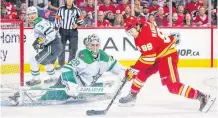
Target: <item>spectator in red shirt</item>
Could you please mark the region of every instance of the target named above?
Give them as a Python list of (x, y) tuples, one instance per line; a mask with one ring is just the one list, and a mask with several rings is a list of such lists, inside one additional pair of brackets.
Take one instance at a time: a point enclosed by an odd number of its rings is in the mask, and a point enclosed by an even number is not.
[(179, 4), (177, 8), (178, 18), (177, 23), (180, 24), (182, 24), (184, 20), (184, 16), (185, 18), (184, 13), (184, 7), (181, 3), (180, 6)]
[(75, 0), (76, 6), (79, 7), (84, 7), (86, 4), (86, 0)]
[(198, 0), (192, 0), (191, 2), (187, 3), (186, 2), (186, 7), (185, 8), (188, 12), (192, 14), (193, 10), (194, 11), (200, 10), (198, 9), (202, 6), (204, 6), (203, 2)]
[(16, 7), (15, 9), (14, 5), (9, 2), (6, 2), (4, 3), (6, 7), (7, 15), (6, 14), (7, 18), (8, 19), (16, 19), (18, 15), (17, 14)]
[(157, 12), (155, 20), (158, 27), (159, 26), (168, 26), (169, 22), (167, 18), (168, 17), (165, 17), (163, 8), (161, 7), (160, 6)]
[(200, 7), (199, 11), (199, 15), (198, 13), (194, 19), (193, 17), (193, 22), (198, 26), (203, 26), (204, 27), (209, 26), (208, 19), (208, 17), (205, 13), (206, 11), (204, 7)]
[(24, 22), (24, 26), (27, 27), (31, 26), (29, 25), (28, 24), (26, 20), (26, 10), (24, 9), (22, 9), (20, 10), (18, 16), (19, 14), (19, 19), (23, 21)]
[(177, 26), (181, 26), (182, 24), (176, 21), (178, 21), (178, 15), (175, 11), (175, 13), (173, 13), (172, 20), (172, 26), (177, 27)]
[(88, 12), (94, 12), (95, 11), (94, 0), (87, 0), (87, 6), (86, 4), (83, 8)]
[(185, 27), (190, 27), (194, 26), (194, 23), (192, 22), (192, 18), (190, 13), (186, 13), (183, 25)]
[(97, 28), (98, 27), (111, 27), (111, 26), (110, 22), (104, 19), (104, 12), (103, 11), (99, 11), (98, 14)]
[(104, 4), (99, 7), (99, 10), (104, 12), (107, 13), (105, 12), (111, 11), (115, 14), (116, 13), (116, 9), (115, 5), (111, 4), (111, 0), (104, 0)]
[(21, 9), (23, 10), (20, 10), (19, 15), (19, 19), (23, 21), (24, 23), (26, 19), (26, 13), (25, 9)]
[(126, 6), (130, 6), (128, 7), (132, 6), (127, 2), (130, 0), (122, 0), (121, 3), (119, 3), (116, 9), (116, 11), (124, 14), (123, 12), (125, 12), (125, 10)]
[[(164, 7), (163, 7), (165, 15), (168, 15), (169, 13), (169, 0), (166, 0)], [(176, 12), (176, 10), (173, 6), (172, 9), (172, 13)]]
[(123, 15), (124, 20), (129, 17), (131, 16), (131, 10), (129, 6), (126, 6), (125, 11)]
[(157, 11), (160, 6), (158, 4), (158, 0), (152, 0), (152, 1), (151, 5), (149, 5), (148, 9), (149, 7), (149, 12), (153, 14), (155, 14), (156, 11), (157, 13)]

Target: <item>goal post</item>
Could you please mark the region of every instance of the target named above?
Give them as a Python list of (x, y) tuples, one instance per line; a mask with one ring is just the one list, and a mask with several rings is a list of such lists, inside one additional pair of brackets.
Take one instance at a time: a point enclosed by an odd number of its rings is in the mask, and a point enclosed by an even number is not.
[(3, 76), (9, 74), (18, 74), (19, 76), (20, 87), (24, 85), (24, 24), (22, 20), (14, 20), (4, 19), (0, 19), (1, 31), (1, 41), (0, 45), (1, 53), (1, 76)]

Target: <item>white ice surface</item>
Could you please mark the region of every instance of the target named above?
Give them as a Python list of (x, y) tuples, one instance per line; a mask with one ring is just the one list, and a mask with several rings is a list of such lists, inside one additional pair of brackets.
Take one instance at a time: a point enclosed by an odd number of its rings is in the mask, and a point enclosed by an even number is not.
[[(134, 107), (118, 107), (117, 102), (118, 98), (106, 115), (102, 116), (86, 116), (86, 110), (94, 109), (95, 110), (100, 110), (105, 109), (108, 104), (110, 100), (99, 101), (87, 103), (74, 103), (58, 105), (48, 106), (23, 106), (17, 107), (5, 106), (1, 105), (1, 118), (8, 118), (10, 117), (15, 118), (75, 118), (89, 118), (87, 117), (96, 118), (104, 117), (111, 118), (172, 118), (218, 118), (217, 105), (217, 101), (208, 113), (202, 113), (198, 111), (199, 106), (199, 102), (194, 100), (187, 99), (179, 96), (173, 95), (168, 92), (166, 87), (162, 86), (158, 74), (155, 74), (149, 78), (141, 91), (138, 96), (136, 104)], [(181, 82), (185, 83), (186, 85), (190, 85), (195, 88), (200, 90), (203, 92), (217, 96), (217, 88), (212, 87), (209, 85), (217, 86), (217, 79), (209, 79), (211, 78), (218, 77), (218, 73), (216, 69), (209, 69), (201, 68), (203, 69), (196, 68), (192, 69), (188, 68), (179, 69)], [(10, 76), (1, 76), (1, 83), (19, 83), (19, 78), (18, 80), (15, 74)], [(122, 96), (127, 94), (130, 88), (129, 82), (124, 88), (121, 95)], [(117, 77), (105, 75), (102, 79), (116, 78)], [(25, 78), (29, 78), (29, 75), (25, 75)]]

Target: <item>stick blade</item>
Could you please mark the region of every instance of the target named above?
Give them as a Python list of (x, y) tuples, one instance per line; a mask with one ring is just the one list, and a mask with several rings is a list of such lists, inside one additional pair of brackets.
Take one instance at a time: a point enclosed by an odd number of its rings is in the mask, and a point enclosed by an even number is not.
[(86, 113), (88, 116), (99, 115), (105, 115), (106, 113), (106, 111), (104, 110), (87, 110)]

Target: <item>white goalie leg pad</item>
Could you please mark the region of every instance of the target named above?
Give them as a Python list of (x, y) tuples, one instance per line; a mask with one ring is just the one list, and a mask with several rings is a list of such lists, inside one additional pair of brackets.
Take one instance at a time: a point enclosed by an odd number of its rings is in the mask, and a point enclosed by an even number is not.
[(117, 81), (112, 81), (108, 80), (110, 81), (106, 81), (102, 82), (104, 83), (104, 93), (106, 93), (108, 97), (113, 97), (119, 88), (120, 86), (120, 81), (119, 80)]
[(70, 96), (78, 96), (78, 94), (79, 94), (77, 90), (79, 86), (80, 85), (67, 81), (62, 81), (63, 84), (66, 85), (65, 89), (66, 93)]

